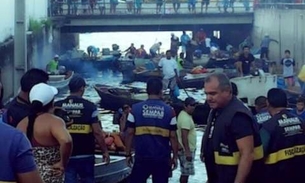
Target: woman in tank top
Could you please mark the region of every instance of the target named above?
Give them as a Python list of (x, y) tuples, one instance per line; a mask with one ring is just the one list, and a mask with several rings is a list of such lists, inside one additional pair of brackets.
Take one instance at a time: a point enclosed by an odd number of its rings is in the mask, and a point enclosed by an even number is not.
[(60, 118), (52, 114), (54, 96), (58, 93), (57, 89), (46, 84), (41, 83), (36, 85), (32, 88), (30, 92), (29, 97), (31, 103), (32, 111), (30, 115), (22, 120), (18, 125), (17, 128), (24, 132), (27, 136), (31, 143), (33, 147), (33, 152), (38, 169), (42, 178), (45, 183), (64, 183), (64, 171), (70, 156), (72, 149), (72, 140), (70, 135), (66, 128), (64, 121)]

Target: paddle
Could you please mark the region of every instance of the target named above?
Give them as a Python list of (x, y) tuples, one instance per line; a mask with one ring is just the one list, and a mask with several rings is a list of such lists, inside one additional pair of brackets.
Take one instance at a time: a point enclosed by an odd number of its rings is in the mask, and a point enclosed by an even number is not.
[(190, 97), (190, 96), (186, 90), (183, 84), (183, 83), (179, 77), (178, 79), (178, 83), (179, 81), (182, 88), (188, 97)]

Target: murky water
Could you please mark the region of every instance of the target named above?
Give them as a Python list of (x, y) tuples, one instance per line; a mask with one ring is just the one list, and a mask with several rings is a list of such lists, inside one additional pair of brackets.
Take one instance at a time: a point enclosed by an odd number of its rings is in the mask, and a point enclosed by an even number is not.
[[(88, 85), (85, 92), (84, 97), (85, 98), (97, 104), (98, 105), (100, 101), (100, 98), (97, 93), (93, 88), (94, 84), (107, 84), (111, 83), (111, 85), (116, 86), (120, 86), (125, 87), (119, 84), (122, 80), (121, 76), (117, 77), (113, 77), (111, 75), (106, 76), (100, 73), (94, 78), (86, 78), (87, 83)], [(195, 162), (195, 170), (196, 172), (194, 176), (190, 176), (189, 183), (198, 183), (207, 181), (206, 175), (206, 171), (203, 163), (201, 162), (199, 157), (200, 153), (201, 139), (203, 134), (200, 130), (197, 133), (197, 147)], [(103, 126), (103, 129), (107, 132), (119, 131), (119, 125), (112, 125), (112, 119), (113, 115), (111, 112), (107, 114), (101, 114), (99, 116)], [(202, 91), (189, 91), (188, 94), (192, 96), (198, 100), (203, 100), (204, 96)], [(179, 168), (173, 172), (173, 176), (170, 180), (170, 183), (179, 183), (180, 172)], [(66, 89), (65, 91), (61, 91), (57, 99), (61, 99), (69, 95)], [(141, 88), (145, 88), (145, 83), (136, 82), (132, 85)], [(180, 92), (180, 98), (183, 99), (188, 97), (182, 89)], [(147, 183), (151, 183), (150, 179)]]

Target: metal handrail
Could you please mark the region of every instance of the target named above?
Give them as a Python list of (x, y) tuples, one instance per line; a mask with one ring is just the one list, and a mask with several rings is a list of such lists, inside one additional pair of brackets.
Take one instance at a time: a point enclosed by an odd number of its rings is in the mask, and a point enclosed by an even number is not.
[[(148, 2), (138, 3), (144, 0), (133, 0), (128, 10), (127, 9), (127, 2), (122, 2), (115, 4), (116, 0), (112, 0), (106, 3), (105, 0), (99, 1), (92, 6), (93, 10), (92, 12), (90, 1), (83, 3), (78, 1), (68, 0), (70, 3), (66, 1), (60, 2), (58, 0), (50, 3), (49, 6), (49, 15), (57, 17), (58, 16), (74, 16), (83, 15), (81, 16), (90, 15), (128, 15), (135, 14), (139, 15), (156, 14), (198, 14), (205, 13), (205, 6), (201, 7), (201, 1), (196, 3), (195, 9), (189, 9), (188, 2), (179, 2), (179, 10), (176, 12), (172, 2), (172, 0), (169, 2), (165, 0), (157, 0), (154, 2)], [(208, 13), (220, 13), (219, 8), (224, 12), (224, 8), (226, 7), (230, 13), (234, 9), (234, 13), (244, 13), (253, 11), (253, 0), (240, 0), (242, 1), (246, 1), (246, 3), (236, 0), (234, 4), (233, 9), (230, 3), (228, 3), (232, 0), (226, 0), (229, 2), (226, 4), (222, 3), (223, 0), (216, 1), (212, 1), (208, 7)], [(162, 4), (158, 10), (156, 1)]]

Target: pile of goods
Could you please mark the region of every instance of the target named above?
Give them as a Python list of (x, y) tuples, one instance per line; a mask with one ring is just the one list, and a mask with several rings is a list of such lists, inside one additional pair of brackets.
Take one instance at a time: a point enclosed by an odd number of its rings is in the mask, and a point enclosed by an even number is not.
[(210, 72), (205, 68), (201, 66), (197, 66), (191, 70), (191, 74), (202, 74)]

